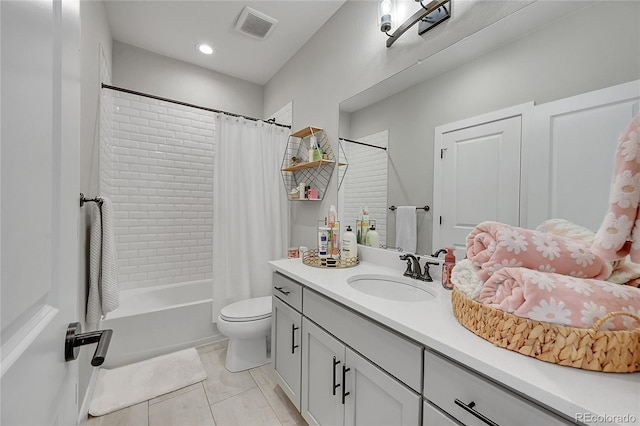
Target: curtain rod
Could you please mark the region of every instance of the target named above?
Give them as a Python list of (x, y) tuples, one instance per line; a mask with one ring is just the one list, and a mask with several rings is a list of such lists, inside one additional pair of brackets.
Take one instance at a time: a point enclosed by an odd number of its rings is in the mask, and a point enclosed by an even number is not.
[(107, 89), (145, 97), (153, 99), (190, 107), (211, 112), (224, 114), (235, 117), (241, 117), (251, 121), (262, 121), (270, 123), (280, 127), (291, 129), (291, 126), (275, 122), (275, 119), (265, 120), (225, 111), (201, 106), (184, 102), (149, 94), (132, 90), (101, 83), (101, 88)]
[(340, 140), (351, 143), (362, 145), (366, 146), (383, 150), (387, 151), (387, 148), (366, 143), (348, 139), (343, 138), (339, 138)]

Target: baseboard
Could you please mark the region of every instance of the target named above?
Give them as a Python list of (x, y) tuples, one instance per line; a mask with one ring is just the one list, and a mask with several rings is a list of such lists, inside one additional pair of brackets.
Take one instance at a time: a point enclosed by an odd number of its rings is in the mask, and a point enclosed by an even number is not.
[(80, 426), (85, 426), (87, 425), (90, 406), (97, 381), (98, 375), (100, 368), (95, 366), (92, 370), (88, 386), (83, 399), (82, 404), (79, 411), (77, 425)]

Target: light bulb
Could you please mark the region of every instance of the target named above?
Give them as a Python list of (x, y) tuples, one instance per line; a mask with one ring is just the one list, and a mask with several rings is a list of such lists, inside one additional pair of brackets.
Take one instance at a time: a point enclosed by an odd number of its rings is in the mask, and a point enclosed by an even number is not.
[(198, 51), (199, 51), (204, 54), (209, 55), (213, 54), (215, 51), (212, 47), (207, 44), (203, 43), (199, 43), (197, 46)]
[(379, 18), (379, 27), (382, 32), (386, 32), (390, 31), (392, 26), (393, 4), (392, 0), (381, 0), (379, 4), (378, 16)]
[(391, 11), (391, 0), (382, 0), (380, 5), (381, 13), (384, 17), (384, 15), (389, 15)]

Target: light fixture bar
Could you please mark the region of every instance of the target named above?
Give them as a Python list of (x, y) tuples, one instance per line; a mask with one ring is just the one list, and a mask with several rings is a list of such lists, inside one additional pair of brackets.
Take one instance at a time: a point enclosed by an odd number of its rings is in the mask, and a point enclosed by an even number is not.
[[(387, 48), (391, 46), (396, 40), (410, 28), (417, 23), (422, 21), (428, 24), (425, 30), (421, 28), (421, 34), (434, 27), (450, 17), (450, 6), (451, 0), (437, 1), (439, 0), (433, 0), (431, 3), (417, 11), (390, 35), (386, 42)], [(443, 11), (438, 9), (442, 7)]]

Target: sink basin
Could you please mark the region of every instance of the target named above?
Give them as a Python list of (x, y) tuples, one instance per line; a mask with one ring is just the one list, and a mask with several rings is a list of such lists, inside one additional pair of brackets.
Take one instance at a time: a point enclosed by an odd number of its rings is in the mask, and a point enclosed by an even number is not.
[(399, 276), (377, 275), (365, 274), (363, 275), (357, 275), (347, 279), (348, 285), (362, 293), (388, 300), (408, 302), (418, 302), (430, 300), (435, 298), (436, 294), (423, 287), (426, 283), (414, 280), (410, 278)]

